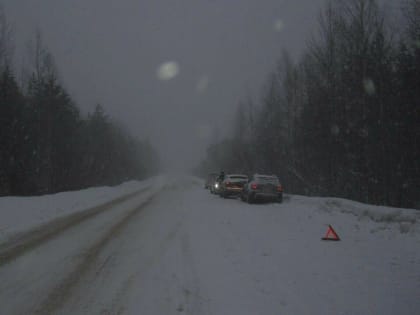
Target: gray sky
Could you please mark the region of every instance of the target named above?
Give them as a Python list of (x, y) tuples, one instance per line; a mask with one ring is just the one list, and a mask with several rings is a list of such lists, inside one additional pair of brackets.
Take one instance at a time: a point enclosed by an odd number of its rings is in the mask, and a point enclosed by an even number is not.
[[(268, 73), (273, 67), (282, 50), (287, 49), (296, 57), (301, 51), (315, 26), (323, 0), (82, 0), (0, 0), (4, 5), (8, 18), (14, 26), (16, 51), (23, 51), (24, 43), (33, 35), (36, 28), (41, 30), (45, 42), (53, 54), (66, 87), (84, 113), (91, 110), (96, 103), (101, 103), (109, 114), (117, 119), (133, 133), (141, 138), (147, 138), (155, 145), (165, 165), (172, 168), (187, 169), (195, 165), (203, 155), (207, 146), (217, 131), (223, 136), (229, 132), (228, 126), (239, 101), (249, 95), (257, 98)], [(166, 61), (175, 61), (179, 67), (179, 74), (170, 80), (159, 80), (156, 74), (157, 68)], [(21, 58), (16, 59), (18, 66)]]

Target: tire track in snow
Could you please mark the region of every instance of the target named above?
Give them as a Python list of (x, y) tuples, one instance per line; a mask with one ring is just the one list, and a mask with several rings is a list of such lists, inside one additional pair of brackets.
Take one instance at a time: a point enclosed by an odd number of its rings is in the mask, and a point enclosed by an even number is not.
[(158, 192), (156, 192), (140, 205), (127, 213), (121, 219), (111, 226), (107, 233), (100, 238), (85, 254), (81, 262), (74, 268), (72, 272), (67, 275), (63, 281), (62, 281), (52, 289), (50, 293), (47, 297), (35, 311), (35, 314), (40, 314), (44, 315), (51, 314), (55, 314), (66, 302), (79, 282), (89, 270), (92, 265), (103, 248), (107, 245), (109, 241), (120, 234), (133, 217), (146, 207), (153, 201), (154, 197)]
[(128, 200), (141, 193), (145, 192), (150, 189), (150, 186), (122, 196), (100, 205), (62, 217), (58, 218), (18, 235), (11, 240), (3, 244), (0, 244), (0, 267), (12, 261), (18, 257), (29, 251), (54, 238), (66, 230), (78, 224), (99, 214), (110, 210), (115, 206)]
[[(83, 281), (78, 282), (72, 291), (75, 294), (69, 294), (68, 298), (59, 310), (59, 314), (123, 314), (133, 312), (127, 309), (133, 289), (140, 283), (142, 283), (144, 277), (161, 261), (163, 256), (176, 244), (179, 239), (178, 234), (183, 230), (184, 222), (184, 218), (180, 217), (171, 226), (164, 235), (155, 237), (153, 247), (148, 249), (142, 248), (144, 251), (142, 255), (144, 259), (136, 262), (142, 267), (131, 269), (132, 265), (127, 266), (124, 262), (120, 261), (116, 263), (107, 263), (115, 258), (117, 260), (127, 254), (127, 250), (132, 246), (120, 246), (119, 243), (132, 237), (133, 230), (138, 229), (140, 221), (144, 223), (148, 218), (144, 216), (150, 215), (155, 209), (156, 202), (154, 202), (130, 220), (122, 233), (112, 238), (109, 243), (105, 245), (84, 274)], [(103, 296), (104, 291), (96, 291), (95, 287), (103, 285), (103, 279), (107, 279), (107, 283), (112, 283), (112, 287), (107, 291), (106, 296)], [(118, 274), (118, 277), (113, 280), (107, 277), (112, 274)], [(163, 311), (155, 314), (168, 314), (168, 311)], [(171, 190), (167, 186), (165, 190)]]

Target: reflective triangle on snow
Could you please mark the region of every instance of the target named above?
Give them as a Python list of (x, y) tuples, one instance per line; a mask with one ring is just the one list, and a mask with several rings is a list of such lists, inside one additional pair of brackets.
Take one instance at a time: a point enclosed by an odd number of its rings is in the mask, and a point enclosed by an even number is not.
[(322, 240), (326, 240), (339, 241), (340, 239), (336, 232), (335, 231), (330, 224), (329, 227), (325, 236), (325, 237), (322, 238)]

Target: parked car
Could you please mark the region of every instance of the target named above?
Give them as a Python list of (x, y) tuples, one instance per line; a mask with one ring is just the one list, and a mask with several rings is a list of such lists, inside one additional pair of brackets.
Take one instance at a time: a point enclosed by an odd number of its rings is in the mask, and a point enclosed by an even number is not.
[(229, 174), (231, 175), (226, 175), (225, 179), (222, 182), (220, 186), (220, 191), (219, 193), (221, 197), (226, 198), (229, 196), (234, 196), (232, 195), (238, 196), (241, 194), (245, 184), (246, 184), (248, 180), (248, 176), (247, 175), (239, 174)]
[(220, 174), (217, 174), (217, 176), (214, 181), (210, 187), (210, 192), (214, 194), (219, 194), (220, 192), (221, 185), (225, 177), (225, 174), (222, 170)]
[(218, 192), (219, 186), (220, 188), (220, 183), (218, 181), (218, 175), (211, 184), (210, 187), (210, 192), (213, 194), (217, 194)]
[(211, 173), (207, 176), (204, 187), (206, 189), (211, 189), (211, 186), (215, 184), (214, 183), (216, 180), (218, 176), (218, 174), (216, 173)]
[(219, 177), (218, 175), (210, 187), (210, 192), (214, 194), (219, 194), (220, 192), (221, 185), (223, 180), (220, 179), (220, 175)]
[(282, 202), (283, 198), (283, 188), (279, 181), (278, 177), (274, 175), (267, 175), (255, 174), (244, 187), (244, 188), (241, 194), (241, 199), (250, 203), (258, 201), (271, 201)]

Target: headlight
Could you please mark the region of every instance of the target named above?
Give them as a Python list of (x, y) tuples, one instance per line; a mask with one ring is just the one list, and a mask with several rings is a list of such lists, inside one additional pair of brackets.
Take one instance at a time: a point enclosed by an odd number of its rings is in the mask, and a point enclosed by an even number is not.
[(215, 185), (215, 188), (218, 188), (219, 186), (219, 184), (217, 182)]

